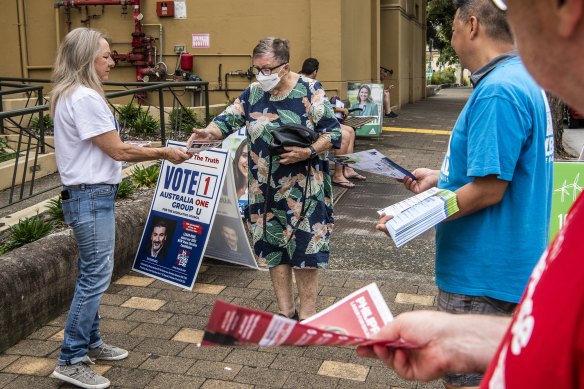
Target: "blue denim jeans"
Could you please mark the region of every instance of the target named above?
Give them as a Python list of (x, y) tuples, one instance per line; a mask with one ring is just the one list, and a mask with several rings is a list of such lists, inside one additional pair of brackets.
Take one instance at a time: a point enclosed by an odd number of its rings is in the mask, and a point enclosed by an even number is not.
[(83, 360), (89, 349), (100, 346), (103, 342), (99, 333), (99, 305), (102, 296), (109, 286), (113, 270), (115, 241), (115, 199), (118, 185), (102, 184), (76, 186), (63, 188), (69, 191), (69, 199), (62, 200), (62, 205), (65, 223), (71, 227), (79, 248), (78, 271), (74, 295), (65, 325), (64, 338), (61, 348), (61, 354), (57, 364), (62, 365), (74, 364)]

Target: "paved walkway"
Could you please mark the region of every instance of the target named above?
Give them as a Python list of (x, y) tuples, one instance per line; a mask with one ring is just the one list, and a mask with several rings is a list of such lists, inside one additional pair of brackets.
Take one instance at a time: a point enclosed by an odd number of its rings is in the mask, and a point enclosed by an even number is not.
[[(127, 360), (96, 364), (94, 368), (111, 380), (113, 388), (311, 388), (442, 388), (440, 382), (421, 383), (404, 381), (378, 361), (358, 358), (353, 349), (344, 347), (288, 347), (270, 348), (248, 347), (197, 348), (214, 301), (219, 298), (233, 303), (275, 312), (277, 308), (268, 273), (205, 260), (192, 293), (133, 272), (113, 282), (102, 300), (102, 331), (105, 341), (131, 350)], [(336, 190), (336, 224), (331, 245), (331, 269), (321, 272), (318, 305), (322, 309), (370, 282), (376, 282), (394, 315), (416, 309), (434, 309), (436, 290), (433, 280), (433, 237), (430, 233), (397, 250), (389, 238), (374, 231), (375, 210), (409, 196), (402, 186), (390, 180), (369, 175), (367, 181), (356, 183), (358, 187), (348, 190)], [(396, 119), (386, 121), (387, 128), (379, 139), (358, 139), (358, 150), (376, 148), (409, 169), (424, 166), (438, 168), (447, 145), (449, 131), (471, 90), (461, 88), (441, 91), (439, 95), (403, 108)], [(58, 355), (65, 317), (63, 313), (50, 323), (39, 323), (39, 330), (0, 355), (0, 388), (72, 388), (50, 377)]]

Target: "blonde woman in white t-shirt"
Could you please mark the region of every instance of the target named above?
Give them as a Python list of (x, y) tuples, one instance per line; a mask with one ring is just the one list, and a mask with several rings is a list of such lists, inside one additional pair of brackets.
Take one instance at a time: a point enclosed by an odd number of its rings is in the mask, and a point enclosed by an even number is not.
[(78, 261), (79, 271), (74, 295), (66, 322), (61, 352), (53, 376), (69, 383), (86, 388), (107, 388), (110, 384), (109, 380), (93, 371), (88, 365), (92, 363), (92, 359), (119, 360), (128, 357), (128, 351), (104, 343), (99, 334), (99, 305), (101, 297), (109, 285), (113, 269), (115, 233), (114, 201), (121, 176), (121, 161), (138, 161), (166, 159), (175, 164), (188, 160), (192, 156), (179, 148), (144, 148), (123, 143), (118, 134), (116, 121), (105, 101), (101, 83), (108, 80), (110, 70), (114, 67), (108, 42), (102, 33), (86, 28), (77, 28), (67, 35), (60, 46), (53, 71), (54, 86), (51, 95), (51, 111), (55, 125), (55, 153), (63, 187), (62, 200), (65, 221), (72, 229), (79, 248), (80, 256)]

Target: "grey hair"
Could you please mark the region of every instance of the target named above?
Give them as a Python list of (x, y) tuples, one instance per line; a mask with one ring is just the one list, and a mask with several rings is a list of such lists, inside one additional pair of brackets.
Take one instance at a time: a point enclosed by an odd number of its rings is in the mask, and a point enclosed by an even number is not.
[(477, 18), (485, 30), (487, 36), (495, 40), (501, 41), (509, 43), (514, 43), (514, 39), (507, 19), (506, 13), (497, 8), (492, 0), (453, 0), (454, 9), (459, 10), (459, 16), (462, 21), (467, 22), (473, 15)]
[(288, 63), (290, 55), (289, 54), (289, 44), (288, 40), (273, 37), (269, 37), (260, 41), (255, 47), (253, 51), (253, 58), (264, 56), (273, 55), (275, 59), (279, 60), (283, 63)]
[(103, 92), (100, 79), (95, 68), (95, 61), (100, 49), (100, 39), (107, 39), (103, 33), (87, 28), (81, 27), (73, 30), (67, 34), (59, 48), (55, 62), (52, 75), (52, 80), (54, 84), (50, 96), (51, 113), (54, 117), (54, 109), (59, 98), (64, 97), (71, 93), (79, 86), (84, 86), (93, 89), (103, 96)]

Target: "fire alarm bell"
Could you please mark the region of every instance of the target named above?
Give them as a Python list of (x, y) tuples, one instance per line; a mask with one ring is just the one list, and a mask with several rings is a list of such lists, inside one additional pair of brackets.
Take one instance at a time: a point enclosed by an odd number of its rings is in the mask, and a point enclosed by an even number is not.
[(157, 1), (157, 15), (160, 17), (170, 17), (174, 16), (174, 1)]

